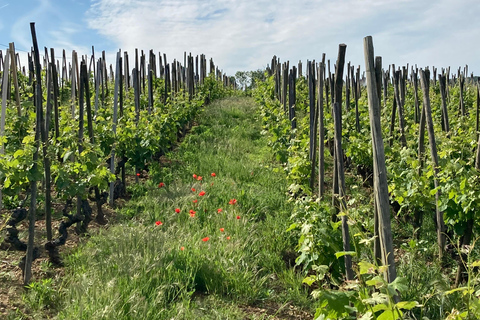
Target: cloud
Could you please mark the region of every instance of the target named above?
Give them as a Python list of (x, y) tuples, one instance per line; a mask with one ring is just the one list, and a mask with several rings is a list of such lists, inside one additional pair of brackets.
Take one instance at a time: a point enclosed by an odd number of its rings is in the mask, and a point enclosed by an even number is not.
[[(427, 63), (459, 65), (475, 62), (474, 52), (478, 46), (475, 42), (480, 32), (478, 24), (465, 22), (475, 21), (480, 13), (480, 2), (476, 0), (440, 0), (433, 2), (426, 0), (405, 0), (393, 2), (388, 0), (341, 0), (337, 1), (287, 0), (268, 1), (264, 0), (248, 0), (244, 1), (224, 0), (95, 0), (87, 15), (88, 26), (104, 37), (113, 40), (121, 49), (131, 52), (136, 48), (166, 52), (170, 61), (174, 58), (182, 59), (184, 50), (193, 54), (204, 53), (230, 74), (238, 70), (250, 70), (264, 67), (274, 54), (285, 60), (295, 61), (310, 59), (320, 59), (323, 51), (331, 61), (336, 59), (339, 43), (347, 43), (347, 60), (363, 66), (363, 37), (373, 35), (377, 54), (384, 56), (384, 62), (400, 64)], [(478, 63), (475, 70), (480, 71)]]

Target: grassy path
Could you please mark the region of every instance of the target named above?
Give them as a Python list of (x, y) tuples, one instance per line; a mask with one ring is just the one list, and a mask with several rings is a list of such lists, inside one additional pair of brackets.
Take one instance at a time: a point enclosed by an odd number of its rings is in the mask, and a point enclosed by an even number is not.
[(292, 207), (286, 201), (286, 186), (282, 170), (274, 164), (255, 112), (253, 100), (246, 98), (230, 98), (210, 105), (184, 140), (174, 152), (163, 157), (160, 165), (152, 166), (140, 184), (130, 188), (135, 197), (121, 210), (126, 220), (91, 238), (86, 245), (68, 258), (67, 279), (62, 285), (61, 294), (60, 319), (312, 319), (305, 311), (311, 308), (307, 293), (301, 284), (302, 277), (291, 268), (296, 240), (285, 232)]

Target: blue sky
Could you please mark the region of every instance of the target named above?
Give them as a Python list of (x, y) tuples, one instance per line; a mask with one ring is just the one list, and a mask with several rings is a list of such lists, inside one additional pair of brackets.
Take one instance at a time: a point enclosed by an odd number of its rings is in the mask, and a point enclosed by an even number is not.
[(375, 54), (383, 57), (383, 64), (430, 66), (455, 68), (468, 64), (470, 72), (480, 75), (480, 0), (472, 0), (284, 0), (43, 0), (0, 0), (0, 49), (4, 50), (8, 42), (14, 42), (18, 50), (28, 51), (32, 44), (29, 23), (35, 21), (39, 47), (53, 47), (60, 58), (60, 49), (75, 50), (81, 54), (90, 54), (92, 44), (98, 54), (104, 49), (111, 64), (118, 48), (133, 53), (134, 48), (166, 53), (169, 62), (176, 58), (183, 61), (183, 51), (212, 56), (218, 66), (231, 75), (240, 70), (252, 70), (265, 67), (275, 53), (282, 61), (291, 60), (290, 64), (313, 59), (320, 60), (323, 52), (334, 63), (340, 42), (347, 44), (347, 60), (364, 68), (363, 37), (372, 34), (375, 47)]

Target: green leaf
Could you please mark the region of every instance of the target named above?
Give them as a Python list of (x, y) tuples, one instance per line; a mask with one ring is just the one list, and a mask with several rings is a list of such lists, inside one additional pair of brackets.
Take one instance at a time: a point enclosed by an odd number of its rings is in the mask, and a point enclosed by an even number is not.
[(397, 312), (395, 309), (395, 311), (389, 310), (387, 310), (377, 317), (377, 320), (393, 320), (400, 319), (403, 315), (404, 314), (400, 311)]
[(318, 298), (319, 300), (320, 305), (322, 302), (327, 302), (328, 308), (333, 310), (339, 314), (340, 314), (346, 311), (346, 307), (349, 306), (349, 302), (350, 302), (348, 295), (344, 292), (338, 291), (322, 291)]
[(33, 135), (28, 135), (24, 137), (22, 141), (23, 144), (29, 144), (34, 142), (35, 140), (35, 136)]
[(476, 260), (478, 261), (474, 261), (471, 265), (471, 267), (479, 267), (480, 265), (480, 260)]
[(20, 149), (21, 150), (17, 150), (14, 154), (13, 156), (14, 158), (18, 158), (20, 156), (24, 155), (24, 150)]
[(379, 276), (377, 276), (370, 280), (367, 280), (366, 283), (369, 286), (374, 286), (378, 288), (384, 284), (384, 280)]
[(75, 152), (70, 150), (66, 152), (63, 157), (63, 162), (67, 162), (68, 159), (69, 161), (70, 156)]
[(395, 306), (400, 309), (410, 310), (418, 306), (418, 302), (414, 301), (402, 301), (398, 303)]
[(444, 295), (448, 295), (459, 291), (465, 291), (469, 289), (466, 287), (458, 287), (460, 288), (455, 288), (451, 290), (444, 292)]
[(382, 303), (380, 304), (376, 304), (378, 305), (373, 306), (372, 310), (374, 311), (372, 312), (375, 312), (383, 310), (388, 310), (388, 306), (386, 304)]
[(289, 228), (287, 228), (286, 232), (288, 232), (295, 229), (297, 226), (297, 225), (298, 224), (294, 223), (290, 225)]
[(360, 261), (358, 264), (360, 268), (360, 274), (374, 274), (376, 269), (376, 267), (374, 264), (364, 261)]
[[(386, 305), (388, 302), (388, 297), (386, 294), (378, 292), (373, 292), (369, 298), (365, 299), (362, 300), (363, 303), (371, 305)], [(376, 309), (379, 310), (385, 310), (383, 309)]]
[(337, 259), (343, 256), (348, 255), (352, 256), (356, 256), (356, 252), (354, 251), (343, 251), (339, 252), (336, 252), (335, 255)]
[(302, 283), (304, 283), (308, 285), (309, 286), (311, 286), (317, 279), (318, 278), (314, 275), (310, 276), (309, 276), (303, 279)]
[(329, 269), (330, 268), (326, 265), (318, 265), (320, 266), (315, 265), (313, 267), (312, 265), (312, 270), (316, 271), (317, 273), (317, 280), (321, 281), (322, 280), (323, 280), (325, 276)]
[(402, 277), (397, 277), (394, 281), (388, 284), (387, 289), (388, 291), (391, 296), (395, 296), (397, 293), (397, 291), (401, 293), (402, 292), (404, 292), (408, 290), (408, 283), (406, 278)]

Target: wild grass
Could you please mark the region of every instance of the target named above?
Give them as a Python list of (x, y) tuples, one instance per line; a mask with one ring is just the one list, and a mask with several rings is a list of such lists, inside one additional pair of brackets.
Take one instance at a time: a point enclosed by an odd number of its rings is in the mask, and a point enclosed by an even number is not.
[[(92, 237), (87, 243), (67, 258), (66, 276), (61, 284), (57, 282), (59, 319), (245, 319), (245, 314), (241, 306), (268, 303), (279, 304), (292, 303), (301, 308), (313, 310), (306, 288), (302, 284), (302, 275), (287, 265), (283, 258), (286, 252), (293, 252), (297, 240), (286, 232), (292, 208), (286, 200), (285, 177), (281, 170), (272, 170), (275, 165), (264, 138), (251, 100), (244, 98), (231, 98), (208, 106), (198, 122), (181, 144), (160, 163), (150, 165), (149, 178), (140, 184), (128, 187), (135, 197), (121, 210), (126, 219)], [(194, 173), (203, 180), (194, 179)], [(160, 181), (166, 185), (159, 188)]]

